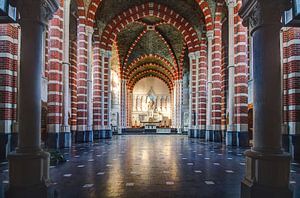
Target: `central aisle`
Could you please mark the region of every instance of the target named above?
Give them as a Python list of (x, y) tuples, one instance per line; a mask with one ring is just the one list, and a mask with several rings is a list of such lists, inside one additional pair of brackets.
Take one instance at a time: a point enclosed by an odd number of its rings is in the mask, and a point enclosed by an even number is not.
[(58, 193), (61, 197), (123, 197), (133, 198), (138, 197), (146, 198), (171, 197), (226, 197), (230, 198), (239, 197), (240, 186), (240, 182), (244, 174), (244, 159), (243, 154), (244, 150), (235, 150), (227, 149), (222, 145), (203, 142), (178, 135), (170, 136), (148, 135), (150, 136), (116, 136), (111, 140), (103, 141), (90, 145), (84, 145), (73, 147), (71, 154), (70, 161), (63, 165), (52, 169), (51, 174), (54, 181), (58, 183), (57, 187)]

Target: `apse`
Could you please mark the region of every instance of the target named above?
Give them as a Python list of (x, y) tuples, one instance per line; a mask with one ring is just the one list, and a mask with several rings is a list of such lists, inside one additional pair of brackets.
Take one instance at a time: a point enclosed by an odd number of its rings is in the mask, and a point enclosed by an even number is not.
[(159, 127), (164, 127), (166, 128), (171, 126), (171, 98), (170, 91), (167, 85), (161, 80), (157, 78), (152, 77), (148, 77), (141, 80), (135, 85), (133, 91), (132, 104), (132, 127), (138, 128), (139, 127), (144, 127), (148, 124), (153, 124)]

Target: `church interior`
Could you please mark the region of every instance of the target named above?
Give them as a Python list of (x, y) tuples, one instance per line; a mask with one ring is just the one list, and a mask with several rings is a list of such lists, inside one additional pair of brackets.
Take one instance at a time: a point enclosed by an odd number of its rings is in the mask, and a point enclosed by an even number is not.
[(0, 0), (0, 197), (15, 198), (31, 197), (44, 198), (69, 198), (144, 197), (179, 198), (183, 197), (240, 198), (300, 198), (300, 0), (25, 0)]

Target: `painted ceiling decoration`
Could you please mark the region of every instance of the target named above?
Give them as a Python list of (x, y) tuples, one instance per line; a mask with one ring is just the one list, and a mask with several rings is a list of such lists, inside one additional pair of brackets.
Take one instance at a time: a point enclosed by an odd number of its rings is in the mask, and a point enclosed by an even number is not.
[(207, 31), (214, 30), (213, 18), (216, 17), (215, 12), (220, 4), (224, 5), (224, 0), (142, 0), (90, 0), (89, 2), (85, 1), (85, 5), (90, 5), (85, 7), (87, 15), (87, 26), (92, 26), (97, 29), (97, 38), (101, 48), (112, 52), (112, 68), (119, 73), (120, 77), (129, 81), (130, 86), (134, 85), (137, 81), (146, 77), (156, 77), (161, 79), (172, 89), (175, 80), (182, 79), (184, 74), (189, 71), (189, 53), (201, 50), (201, 44), (206, 36)]

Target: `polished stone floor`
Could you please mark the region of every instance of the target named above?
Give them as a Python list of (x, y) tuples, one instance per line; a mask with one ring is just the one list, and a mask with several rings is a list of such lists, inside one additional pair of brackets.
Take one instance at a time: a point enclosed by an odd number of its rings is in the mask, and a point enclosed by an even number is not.
[[(205, 198), (238, 198), (240, 195), (240, 182), (243, 178), (245, 166), (245, 159), (243, 155), (244, 150), (235, 148), (226, 147), (222, 144), (209, 143), (196, 139), (190, 139), (185, 136), (175, 135), (159, 135), (131, 136), (116, 136), (111, 140), (101, 140), (92, 144), (86, 144), (76, 145), (69, 149), (62, 150), (67, 159), (65, 163), (51, 167), (51, 176), (57, 197), (66, 198), (83, 198), (87, 197), (96, 198), (116, 197), (137, 198), (163, 198), (167, 197), (190, 198), (196, 197)], [(296, 163), (291, 163), (291, 187), (295, 190), (294, 197), (300, 197), (300, 164)], [(8, 183), (8, 171), (6, 162), (2, 162), (0, 166), (0, 198)]]

